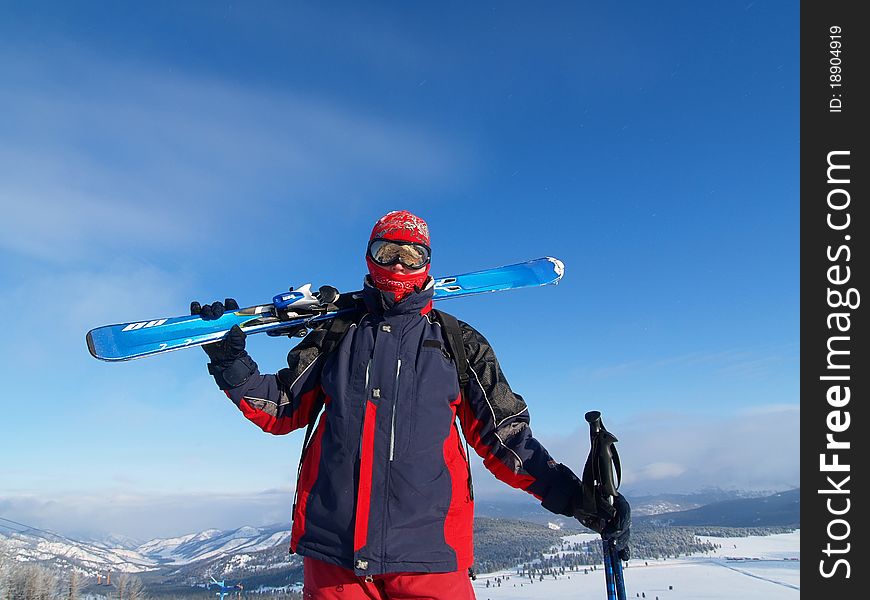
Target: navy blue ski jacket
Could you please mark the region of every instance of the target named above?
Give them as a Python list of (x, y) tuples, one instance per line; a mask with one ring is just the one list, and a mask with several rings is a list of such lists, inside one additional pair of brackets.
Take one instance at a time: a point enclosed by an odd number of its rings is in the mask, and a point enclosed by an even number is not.
[(469, 568), (473, 562), (473, 501), (469, 485), (469, 470), (459, 430), (497, 478), (534, 495), (551, 511), (572, 516), (571, 502), (581, 483), (569, 469), (554, 461), (530, 431), (528, 409), (522, 397), (511, 390), (486, 339), (469, 325), (460, 323), (468, 361), (470, 381), (464, 393), (460, 393), (457, 371), (439, 324), (430, 312), (433, 289), (431, 279), (428, 287), (396, 304), (392, 296), (367, 284), (363, 293), (366, 308), (331, 353), (320, 352), (326, 329), (314, 329), (288, 354), (288, 367), (275, 374), (260, 374), (256, 368), (244, 383), (225, 392), (247, 418), (269, 433), (282, 435), (305, 426), (321, 413), (302, 464), (293, 519), (291, 551), (348, 568), (360, 576), (399, 572), (449, 572)]

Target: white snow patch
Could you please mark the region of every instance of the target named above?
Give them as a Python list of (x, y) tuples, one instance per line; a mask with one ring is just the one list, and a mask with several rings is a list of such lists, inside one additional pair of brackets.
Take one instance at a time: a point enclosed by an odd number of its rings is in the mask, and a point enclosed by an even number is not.
[[(800, 599), (800, 530), (791, 533), (740, 538), (718, 538), (705, 536), (701, 539), (723, 546), (717, 551), (679, 559), (657, 560), (631, 560), (625, 568), (626, 592), (630, 599), (644, 594), (647, 600), (734, 600), (773, 600)], [(603, 567), (599, 564), (597, 569), (578, 570), (556, 578), (550, 577), (532, 582), (509, 570), (479, 575), (473, 585), (478, 600), (552, 600), (556, 598), (605, 598)], [(579, 543), (597, 539), (596, 534), (578, 534), (562, 538), (568, 543)], [(500, 576), (501, 588), (494, 585)]]

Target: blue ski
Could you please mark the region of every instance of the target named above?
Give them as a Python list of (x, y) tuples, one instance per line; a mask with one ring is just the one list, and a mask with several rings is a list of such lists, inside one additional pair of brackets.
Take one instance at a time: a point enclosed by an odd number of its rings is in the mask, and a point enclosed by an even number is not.
[[(263, 332), (277, 333), (311, 325), (356, 309), (356, 302), (361, 292), (350, 292), (327, 300), (330, 288), (321, 288), (321, 292), (312, 292), (310, 283), (296, 290), (276, 295), (271, 303), (249, 307), (226, 313), (217, 320), (205, 320), (197, 316), (168, 317), (99, 327), (88, 332), (86, 339), (89, 351), (97, 359), (108, 361), (124, 361), (210, 343), (221, 339), (235, 324), (248, 334)], [(436, 279), (434, 299), (440, 300), (506, 290), (557, 284), (564, 273), (564, 266), (558, 259), (547, 257), (522, 263)]]

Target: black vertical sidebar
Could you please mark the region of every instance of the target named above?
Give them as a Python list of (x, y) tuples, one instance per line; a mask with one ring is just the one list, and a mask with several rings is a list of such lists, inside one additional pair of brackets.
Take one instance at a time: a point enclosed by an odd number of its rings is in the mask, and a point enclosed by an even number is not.
[(801, 2), (800, 50), (801, 136), (801, 531), (801, 592), (808, 597), (865, 597), (869, 592), (867, 556), (870, 534), (866, 528), (870, 477), (866, 465), (870, 450), (867, 404), (870, 400), (870, 363), (867, 356), (870, 291), (866, 286), (869, 264), (867, 250), (870, 233), (870, 163), (867, 146), (870, 101), (867, 91), (870, 63), (867, 59), (870, 22), (858, 15), (860, 3), (816, 0)]

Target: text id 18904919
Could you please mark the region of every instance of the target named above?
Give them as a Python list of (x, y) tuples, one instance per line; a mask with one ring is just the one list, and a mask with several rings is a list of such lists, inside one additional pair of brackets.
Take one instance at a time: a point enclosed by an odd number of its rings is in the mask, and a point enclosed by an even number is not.
[(841, 26), (835, 25), (829, 26), (829, 50), (830, 54), (828, 62), (829, 69), (829, 83), (831, 90), (831, 96), (829, 102), (829, 112), (834, 113), (838, 113), (842, 112), (844, 102), (843, 69), (843, 31)]

